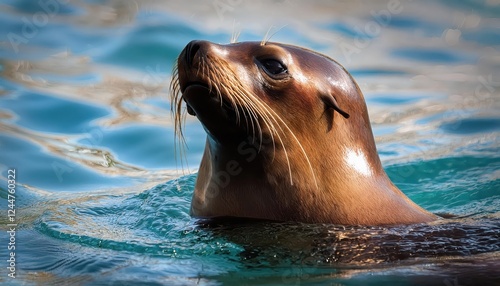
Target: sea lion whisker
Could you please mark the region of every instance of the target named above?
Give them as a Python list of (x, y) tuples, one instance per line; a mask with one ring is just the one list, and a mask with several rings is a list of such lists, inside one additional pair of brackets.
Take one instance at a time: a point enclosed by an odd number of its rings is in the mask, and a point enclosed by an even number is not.
[(242, 109), (242, 113), (245, 119), (246, 130), (250, 130), (249, 126), (251, 125), (252, 133), (253, 135), (255, 132), (255, 126), (251, 116), (251, 114), (244, 96), (238, 92), (234, 94), (235, 98), (235, 99), (238, 103), (240, 109), (241, 108)]
[[(259, 115), (262, 119), (267, 127), (271, 132), (271, 138), (273, 145), (273, 153), (275, 150), (274, 137), (273, 133), (275, 133), (276, 129), (273, 124), (269, 124), (270, 121), (266, 112), (261, 109), (255, 102), (259, 102), (254, 98), (254, 96), (245, 92), (241, 92), (241, 93), (245, 100), (247, 104), (250, 110), (251, 108), (254, 119), (258, 126), (259, 134), (259, 147), (258, 151), (260, 152), (262, 147), (263, 137), (263, 133), (262, 128), (258, 119)], [(253, 137), (255, 139), (255, 132)], [(243, 88), (239, 90), (244, 90)]]
[(207, 65), (207, 73), (206, 77), (208, 81), (209, 85), (209, 92), (212, 93), (214, 88), (215, 89), (215, 93), (219, 100), (221, 109), (223, 106), (224, 102), (221, 88), (218, 83), (213, 81), (213, 79), (218, 78), (221, 76), (219, 70), (212, 65)]
[[(288, 152), (286, 148), (282, 138), (278, 131), (278, 130), (272, 122), (273, 121), (278, 125), (279, 129), (284, 136), (286, 135), (281, 127), (279, 122), (275, 119), (275, 117), (271, 111), (270, 113), (271, 108), (265, 104), (260, 102), (257, 102), (260, 106), (266, 115), (268, 122), (272, 128), (270, 129), (272, 134), (274, 133), (278, 139), (282, 147), (285, 154), (285, 158), (287, 163), (290, 180), (290, 184), (293, 185), (293, 179), (290, 161), (289, 159)], [(272, 161), (274, 161), (276, 154), (276, 147), (274, 143), (275, 142), (273, 139), (273, 156)]]
[(213, 94), (214, 93), (218, 98), (220, 102), (220, 107), (224, 106), (223, 105), (223, 100), (222, 93), (218, 85), (212, 81), (211, 77), (209, 77), (208, 81), (209, 89), (209, 93)]
[[(274, 161), (276, 153), (276, 144), (275, 135), (273, 135), (278, 133), (277, 129), (272, 122), (272, 121), (269, 117), (269, 115), (265, 108), (262, 108), (262, 106), (255, 106), (256, 114), (260, 115), (265, 125), (269, 130), (270, 131), (271, 141), (273, 145), (273, 156), (270, 160)], [(261, 128), (260, 137), (261, 141), (259, 147), (259, 152), (262, 146), (263, 134), (263, 132)], [(253, 104), (256, 105), (255, 104), (252, 100), (252, 104)]]
[(231, 105), (234, 110), (236, 115), (236, 120), (238, 124), (240, 120), (240, 112), (237, 107), (237, 105), (235, 101), (234, 96), (230, 96), (234, 93), (231, 87), (224, 83), (230, 82), (231, 78), (228, 78), (228, 73), (224, 71), (225, 67), (225, 62), (215, 59), (214, 60), (214, 64), (210, 65), (210, 70), (211, 74), (210, 78), (215, 78), (219, 79), (218, 84), (214, 84), (217, 90), (217, 94), (219, 97), (222, 108), (224, 101), (222, 95), (222, 91), (226, 94), (227, 99)]
[[(277, 136), (285, 152), (286, 158), (288, 163), (288, 156), (282, 139), (278, 131), (279, 130), (284, 134), (284, 132), (281, 127), (278, 129), (273, 123), (273, 121), (279, 124), (273, 117), (273, 116), (268, 110), (267, 106), (262, 104), (260, 101), (253, 99), (249, 99), (254, 96), (248, 95), (247, 94), (248, 102), (252, 107), (255, 111), (256, 115), (261, 117), (263, 122), (269, 130), (271, 138), (271, 141), (273, 145), (273, 158), (270, 158), (273, 162), (276, 155), (276, 143), (275, 136)], [(259, 123), (260, 135), (259, 134), (260, 139), (259, 148), (259, 153), (262, 147), (263, 135), (262, 128)], [(290, 164), (289, 166), (289, 170), (291, 173)], [(256, 121), (259, 122), (257, 117), (256, 117)]]
[[(236, 116), (236, 124), (238, 124), (241, 122), (241, 118), (240, 111), (238, 107), (237, 99), (234, 95), (233, 91), (230, 89), (232, 88), (225, 85), (223, 83), (221, 87), (222, 88), (225, 94), (226, 94), (227, 100), (229, 100), (231, 107), (234, 111)], [(221, 107), (223, 104), (222, 98), (221, 97)]]
[(270, 35), (269, 36), (270, 31), (275, 27), (272, 25), (270, 26), (265, 35), (263, 39), (260, 44), (262, 46), (266, 45), (273, 36), (289, 24), (285, 24), (279, 28), (274, 32)]
[[(291, 165), (289, 157), (288, 152), (279, 133), (276, 133), (276, 134), (285, 154), (286, 161), (287, 163), (290, 180), (290, 185), (294, 186), (293, 185), (293, 177), (292, 172)], [(275, 150), (274, 148), (273, 159), (274, 161), (275, 155)], [(273, 120), (275, 120), (274, 117)], [(285, 135), (284, 133), (283, 135)]]
[[(308, 164), (314, 180), (316, 188), (319, 188), (318, 185), (315, 173), (309, 158), (302, 145), (296, 136), (290, 128), (276, 113), (273, 109), (266, 104), (262, 102), (258, 103), (263, 105), (263, 106), (271, 116), (272, 119), (280, 126), (280, 122), (282, 124), (291, 135), (298, 145)], [(293, 186), (293, 182), (291, 173), (291, 169), (288, 156), (282, 141), (281, 142), (285, 152), (285, 156), (287, 157), (287, 160), (289, 167), (291, 182)], [(284, 135), (284, 130), (280, 127), (280, 129)], [(277, 117), (279, 121), (276, 119)]]
[(199, 58), (198, 67), (196, 70), (196, 77), (199, 77), (201, 72), (202, 75), (203, 73), (204, 64), (204, 60), (203, 58)]
[[(235, 93), (231, 95), (232, 99), (233, 100), (236, 107), (237, 113), (238, 114), (240, 113), (240, 109), (242, 115), (245, 120), (245, 122), (247, 130), (248, 130), (249, 125), (247, 116), (246, 111), (248, 111), (244, 108), (244, 104), (241, 99), (241, 98), (237, 96), (238, 94), (239, 93)], [(239, 116), (237, 116), (237, 122), (235, 123), (239, 124), (241, 121), (239, 120)]]
[[(313, 168), (308, 155), (303, 146), (294, 133), (286, 123), (279, 117), (278, 116), (279, 122), (280, 120), (292, 136), (294, 140), (295, 140), (299, 147), (307, 162), (309, 166), (309, 168), (313, 177), (314, 182), (317, 189), (319, 189), (319, 186), (317, 181), (315, 172)], [(275, 111), (271, 109), (273, 112)]]
[[(287, 124), (280, 118), (272, 108), (263, 102), (257, 101), (257, 102), (260, 106), (260, 107), (269, 115), (265, 117), (272, 119), (278, 126), (280, 131), (285, 135), (285, 131), (281, 126), (282, 123), (286, 128), (288, 132), (290, 132), (295, 141), (297, 142), (303, 154), (306, 158), (307, 162), (308, 162), (315, 181), (316, 182), (315, 176), (314, 175), (314, 171), (309, 161), (309, 158), (302, 145), (295, 135), (291, 130)], [(277, 130), (274, 126), (274, 124), (272, 124), (274, 133), (278, 135), (279, 135)], [(280, 136), (280, 144), (281, 142), (283, 148), (285, 149), (283, 142)], [(275, 119), (278, 117), (279, 121)], [(287, 163), (288, 161), (288, 156), (287, 158)], [(290, 170), (290, 165), (289, 168)], [(292, 184), (293, 186), (293, 181)]]
[(175, 160), (178, 160), (177, 154), (179, 154), (180, 159), (181, 163), (181, 167), (184, 173), (184, 162), (186, 162), (186, 166), (189, 168), (187, 165), (186, 150), (185, 152), (186, 143), (185, 138), (183, 134), (183, 130), (182, 126), (185, 118), (183, 120), (182, 113), (182, 96), (180, 92), (180, 86), (179, 79), (178, 68), (177, 64), (174, 64), (170, 85), (171, 93), (170, 95), (171, 103), (170, 109), (171, 108), (174, 124), (174, 148)]
[[(269, 110), (269, 106), (255, 99), (251, 100), (253, 96), (247, 95), (249, 99), (249, 103), (253, 106), (256, 111), (261, 117), (264, 123), (270, 131), (271, 140), (273, 144), (273, 158), (270, 160), (274, 161), (276, 153), (275, 135), (277, 137), (284, 151), (289, 171), (291, 183), (293, 186), (293, 180), (291, 171), (291, 167), (287, 151), (282, 139), (278, 131), (278, 128), (274, 125), (273, 120), (278, 126), (280, 131), (285, 135), (283, 129), (279, 126), (279, 122), (275, 119), (273, 115)], [(262, 130), (261, 128), (260, 142), (259, 151), (260, 151), (262, 144)]]
[[(248, 117), (252, 117), (252, 115), (253, 111), (249, 109), (247, 97), (244, 93), (240, 91), (241, 87), (230, 86), (232, 96), (238, 101), (238, 111), (240, 108), (245, 117), (247, 128), (248, 130), (249, 121)], [(252, 119), (250, 122), (252, 126), (252, 132), (255, 133), (255, 125)], [(233, 78), (230, 80), (234, 82)]]
[[(202, 61), (201, 70), (202, 68), (201, 77), (204, 79), (206, 79), (206, 83), (208, 87), (208, 91), (209, 93), (213, 93), (214, 84), (212, 82), (212, 78), (210, 72), (210, 67), (206, 62), (205, 60)], [(199, 77), (199, 76), (200, 75), (196, 76)]]
[[(259, 143), (259, 147), (258, 152), (262, 151), (261, 150), (262, 144), (262, 130), (260, 124), (258, 120), (258, 116), (256, 112), (252, 106), (248, 103), (249, 101), (248, 97), (245, 96), (244, 99), (246, 103), (245, 105), (248, 110), (250, 117), (250, 118), (252, 125), (252, 143), (255, 143), (255, 139), (256, 141), (258, 137)], [(258, 131), (258, 136), (256, 134)]]
[(274, 125), (272, 123), (265, 111), (262, 111), (262, 109), (255, 105), (255, 103), (250, 99), (248, 99), (252, 107), (252, 110), (254, 110), (254, 116), (256, 123), (257, 121), (259, 132), (259, 147), (258, 151), (260, 152), (262, 148), (263, 140), (263, 131), (262, 127), (258, 118), (262, 118), (263, 123), (270, 132), (271, 141), (273, 148), (273, 156), (271, 160), (274, 160), (275, 153), (276, 149), (275, 138), (274, 134), (276, 133), (276, 129)]
[[(235, 111), (237, 119), (237, 123), (241, 122), (240, 109), (246, 121), (247, 128), (248, 130), (248, 109), (245, 108), (246, 105), (244, 100), (245, 96), (241, 91), (245, 89), (240, 85), (236, 86), (233, 84), (238, 82), (237, 77), (228, 66), (226, 62), (218, 59), (215, 59), (213, 64), (214, 68), (214, 78), (218, 78), (222, 89), (227, 96), (230, 103), (232, 107)], [(253, 130), (255, 129), (255, 126), (252, 126)], [(253, 121), (250, 123), (254, 124)]]
[[(258, 122), (258, 118), (256, 112), (253, 108), (251, 104), (251, 101), (246, 93), (240, 92), (238, 94), (241, 99), (242, 104), (241, 105), (246, 111), (250, 120), (252, 128), (252, 143), (255, 143), (256, 133), (257, 129), (261, 135), (259, 136), (262, 136), (262, 130)], [(262, 137), (260, 139), (260, 145), (261, 143), (262, 145)], [(261, 144), (260, 146), (258, 151), (260, 152)]]
[(241, 30), (236, 31), (236, 20), (234, 20), (233, 23), (233, 28), (232, 35), (230, 40), (230, 44), (231, 42), (232, 44), (237, 43), (239, 37), (241, 32)]
[[(277, 123), (275, 119), (273, 118), (274, 116), (269, 112), (268, 107), (267, 105), (262, 103), (259, 101), (252, 101), (252, 103), (256, 104), (256, 109), (261, 111), (259, 113), (262, 117), (264, 121), (264, 122), (270, 131), (271, 138), (273, 143), (273, 159), (274, 161), (275, 149), (276, 149), (275, 142), (273, 134), (275, 134), (279, 135), (278, 130), (272, 122), (273, 120)], [(282, 128), (280, 126), (280, 130), (283, 132)], [(279, 123), (278, 126), (279, 128)]]

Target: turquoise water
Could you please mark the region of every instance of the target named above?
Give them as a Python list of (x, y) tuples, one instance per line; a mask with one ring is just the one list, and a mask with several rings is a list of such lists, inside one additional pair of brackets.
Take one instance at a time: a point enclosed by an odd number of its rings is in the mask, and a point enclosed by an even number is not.
[[(82, 285), (134, 284), (163, 285), (409, 285), (473, 285), (500, 281), (500, 89), (499, 28), (500, 3), (494, 1), (378, 1), (347, 3), (284, 1), (206, 1), (188, 5), (180, 1), (6, 1), (0, 2), (0, 216), (0, 280), (1, 284)], [(226, 44), (240, 30), (240, 40), (261, 40), (269, 29), (273, 40), (307, 47), (334, 57), (354, 75), (366, 97), (379, 154), (392, 181), (414, 201), (432, 212), (453, 214), (457, 217), (430, 224), (393, 227), (350, 227), (267, 222), (201, 222), (189, 217), (190, 200), (206, 136), (200, 124), (188, 117), (186, 130), (188, 168), (182, 170), (174, 146), (174, 132), (168, 99), (170, 74), (175, 58), (191, 39), (205, 39)], [(8, 277), (9, 218), (15, 221), (16, 280)], [(8, 216), (8, 170), (16, 169), (16, 217)]]

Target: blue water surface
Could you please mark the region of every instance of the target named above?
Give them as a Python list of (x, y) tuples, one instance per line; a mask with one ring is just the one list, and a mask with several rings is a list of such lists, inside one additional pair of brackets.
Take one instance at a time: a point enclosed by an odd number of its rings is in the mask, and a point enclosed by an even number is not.
[[(364, 3), (280, 1), (201, 1), (194, 4), (181, 1), (4, 1), (0, 2), (0, 279), (1, 285), (475, 285), (500, 283), (500, 109), (499, 18), (500, 5), (494, 1), (400, 1), (397, 10), (387, 1), (372, 1)], [(240, 31), (239, 41), (267, 39), (302, 46), (324, 53), (339, 61), (354, 76), (365, 96), (380, 158), (390, 179), (414, 202), (430, 211), (448, 217), (435, 223), (387, 227), (316, 225), (288, 222), (210, 222), (197, 220), (189, 216), (190, 203), (205, 142), (205, 131), (194, 117), (188, 117), (184, 129), (184, 143), (176, 138), (170, 107), (170, 78), (176, 57), (188, 42), (198, 38), (225, 44)], [(9, 277), (8, 261), (12, 227), (15, 231), (15, 279)], [(8, 173), (16, 172), (14, 202), (9, 195)], [(390, 15), (381, 21), (373, 15)]]

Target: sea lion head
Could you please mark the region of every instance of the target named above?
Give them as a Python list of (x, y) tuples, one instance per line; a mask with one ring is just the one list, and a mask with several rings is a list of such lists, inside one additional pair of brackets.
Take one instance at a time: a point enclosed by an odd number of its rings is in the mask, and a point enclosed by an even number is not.
[[(220, 45), (205, 41), (192, 41), (185, 47), (178, 59), (176, 77), (174, 81), (174, 99), (176, 111), (180, 111), (181, 97), (187, 104), (187, 111), (192, 115), (196, 115), (212, 139), (219, 142), (225, 142), (233, 140), (240, 141), (250, 135), (260, 140), (272, 137), (275, 144), (277, 138), (289, 136), (291, 131), (300, 142), (311, 136), (311, 128), (325, 134), (333, 130), (334, 120), (342, 120), (344, 125), (348, 123), (347, 119), (351, 117), (350, 121), (365, 121), (364, 125), (370, 129), (363, 97), (358, 87), (350, 75), (340, 64), (321, 54), (299, 47), (275, 43), (248, 42)], [(371, 130), (368, 130), (367, 138), (372, 138)]]
[[(395, 188), (388, 180), (378, 157), (363, 95), (351, 75), (338, 63), (329, 57), (301, 47), (271, 42), (245, 42), (222, 45), (204, 41), (192, 41), (184, 49), (178, 58), (172, 82), (172, 107), (175, 115), (176, 129), (181, 133), (181, 112), (185, 101), (188, 113), (197, 116), (208, 134), (206, 150), (201, 164), (192, 205), (192, 214), (203, 217), (231, 216), (314, 222), (362, 223), (369, 222), (352, 214), (363, 207), (353, 207), (347, 210), (360, 194), (361, 189), (373, 187), (374, 182), (385, 184), (387, 189)], [(252, 154), (245, 145), (256, 147)], [(241, 171), (228, 172), (229, 165), (234, 166), (229, 169)], [(221, 179), (220, 172), (228, 174)]]

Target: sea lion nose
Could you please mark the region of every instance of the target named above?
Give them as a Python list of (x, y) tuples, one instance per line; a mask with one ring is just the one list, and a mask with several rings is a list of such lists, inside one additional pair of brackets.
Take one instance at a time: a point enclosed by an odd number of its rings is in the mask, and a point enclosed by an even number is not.
[(193, 62), (193, 60), (197, 52), (199, 51), (200, 47), (200, 41), (192, 40), (194, 41), (189, 42), (187, 45), (184, 50), (184, 54), (185, 60), (188, 66), (191, 66)]

